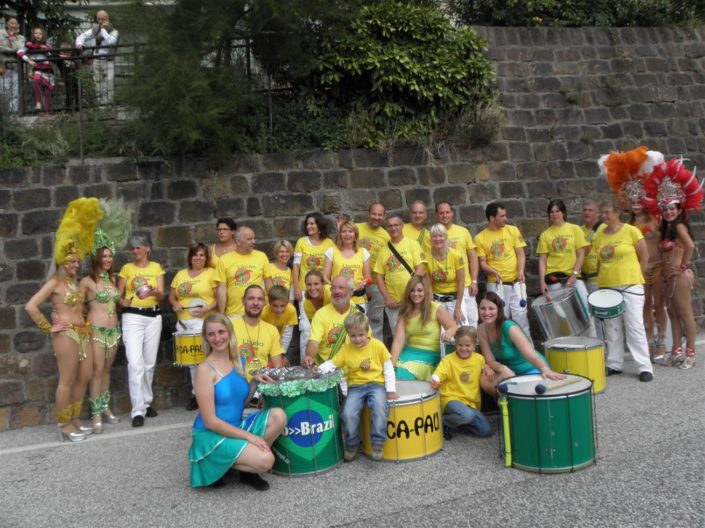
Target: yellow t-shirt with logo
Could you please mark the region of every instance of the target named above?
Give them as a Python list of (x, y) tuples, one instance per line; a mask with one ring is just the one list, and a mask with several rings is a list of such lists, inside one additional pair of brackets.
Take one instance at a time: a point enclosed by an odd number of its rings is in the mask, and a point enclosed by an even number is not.
[[(598, 260), (596, 252), (592, 250), (592, 245), (586, 247), (586, 253), (581, 270), (582, 274), (591, 275), (597, 273), (597, 266)], [(596, 231), (589, 229), (585, 226), (580, 226), (587, 242), (591, 244), (598, 233), (606, 228), (606, 224), (601, 223)], [(596, 280), (594, 278), (589, 281), (592, 282)]]
[(622, 228), (614, 234), (608, 234), (603, 230), (598, 232), (594, 238), (592, 251), (596, 253), (599, 264), (598, 286), (602, 288), (625, 285), (643, 284), (644, 280), (639, 262), (636, 246), (637, 242), (643, 238), (641, 231), (637, 228), (628, 224), (623, 224)]
[[(307, 317), (308, 321), (311, 321), (316, 312), (316, 309), (311, 301), (306, 297), (303, 304), (305, 313)], [(323, 304), (321, 308), (326, 305), (330, 304), (332, 298), (330, 285), (326, 284), (323, 287)]]
[(274, 313), (269, 304), (264, 307), (260, 316), (261, 320), (274, 326), (281, 335), (287, 326), (296, 326), (298, 323), (296, 310), (291, 303), (287, 303), (286, 307), (281, 316), (278, 316)]
[(137, 290), (146, 283), (153, 289), (157, 289), (157, 279), (165, 273), (160, 264), (150, 261), (146, 267), (139, 267), (132, 263), (128, 263), (123, 266), (118, 274), (120, 278), (125, 279), (125, 299), (130, 299), (130, 306), (136, 308), (150, 308), (158, 305), (159, 303), (155, 297), (151, 296), (141, 300), (137, 295)]
[(194, 278), (189, 276), (189, 269), (182, 269), (176, 274), (171, 283), (171, 287), (180, 306), (185, 309), (177, 314), (178, 320), (187, 320), (194, 319), (192, 311), (186, 308), (192, 308), (199, 305), (208, 306), (214, 303), (215, 300), (214, 291), (217, 285), (214, 276), (215, 270), (212, 268), (206, 268)]
[(278, 285), (282, 286), (288, 290), (290, 290), (292, 282), (292, 270), (288, 267), (284, 270), (279, 269), (274, 263), (270, 262), (265, 268), (264, 274), (264, 278), (273, 280), (273, 285)]
[[(477, 257), (484, 257), (489, 265), (500, 273), (504, 282), (512, 282), (518, 279), (518, 261), (516, 251), (527, 246), (527, 245), (517, 227), (506, 225), (500, 229), (494, 230), (486, 228), (476, 235), (475, 240)], [(490, 273), (487, 277), (488, 282), (496, 282), (496, 277)]]
[(546, 274), (555, 273), (563, 273), (570, 276), (574, 268), (576, 260), (576, 250), (583, 248), (589, 245), (585, 238), (581, 227), (571, 223), (565, 222), (562, 226), (558, 227), (552, 225), (540, 235), (537, 251), (538, 254), (548, 254), (546, 269)]
[[(330, 359), (332, 349), (341, 331), (344, 330), (344, 320), (352, 311), (356, 309), (352, 303), (347, 311), (341, 314), (337, 311), (332, 303), (318, 310), (313, 317), (311, 324), (310, 341), (317, 342), (319, 345), (315, 363), (319, 365)], [(349, 337), (346, 336), (345, 343), (349, 343)]]
[[(390, 295), (394, 300), (399, 301), (403, 298), (404, 292), (411, 275), (404, 266), (394, 255), (386, 244), (380, 249), (375, 266), (374, 272), (384, 276), (384, 281)], [(414, 240), (405, 236), (398, 244), (394, 244), (394, 248), (414, 271), (419, 264), (427, 262), (420, 245)]]
[(358, 347), (351, 343), (346, 343), (332, 359), (336, 367), (344, 371), (348, 387), (372, 383), (376, 383), (384, 385), (384, 377), (383, 366), (386, 361), (391, 359), (390, 353), (382, 342), (374, 338), (370, 338), (369, 342), (363, 347)]
[(480, 380), (482, 369), (485, 363), (484, 357), (478, 353), (473, 353), (466, 359), (459, 358), (455, 353), (451, 353), (442, 360), (433, 373), (441, 379), (441, 405), (444, 410), (447, 403), (452, 400), (459, 401), (477, 410), (481, 409), (481, 395)]
[(404, 236), (412, 239), (418, 242), (425, 254), (431, 250), (430, 231), (425, 228), (419, 229), (415, 228), (412, 223), (406, 223), (403, 227), (403, 232)]
[(221, 257), (216, 268), (215, 279), (218, 283), (225, 283), (227, 287), (227, 294), (226, 315), (240, 315), (245, 312), (242, 300), (246, 288), (251, 285), (257, 285), (264, 287), (263, 279), (265, 267), (270, 263), (267, 257), (262, 251), (254, 250), (245, 256), (237, 252), (228, 252)]
[[(449, 247), (455, 249), (459, 252), (466, 258), (469, 250), (474, 249), (476, 246), (468, 229), (465, 228), (456, 224), (453, 224), (450, 229), (447, 229), (447, 241)], [(465, 286), (469, 286), (472, 282), (471, 269), (470, 270), (469, 264), (466, 268)]]
[(359, 244), (370, 253), (370, 270), (374, 269), (377, 255), (381, 247), (391, 240), (389, 233), (384, 228), (380, 227), (372, 229), (367, 222), (356, 223), (359, 233)]
[(467, 275), (468, 273), (465, 263), (466, 259), (465, 255), (453, 249), (449, 248), (447, 252), (446, 258), (440, 261), (435, 259), (431, 253), (428, 254), (427, 264), (432, 285), (433, 292), (437, 294), (457, 294), (457, 289), (456, 278), (459, 270), (463, 269)]
[(326, 251), (335, 245), (330, 238), (326, 238), (320, 241), (320, 245), (312, 245), (309, 236), (300, 237), (294, 249), (294, 262), (300, 265), (299, 284), (301, 291), (305, 291), (305, 278), (307, 273), (315, 270), (323, 272)]
[[(364, 262), (370, 260), (370, 253), (365, 249), (360, 247), (355, 255), (349, 258), (344, 256), (337, 246), (333, 246), (325, 252), (325, 258), (331, 261), (332, 265), (330, 279), (332, 280), (339, 275), (352, 278), (356, 288), (364, 279)], [(357, 296), (352, 298), (352, 302), (356, 304), (362, 304), (367, 302), (366, 296)]]
[(242, 317), (231, 319), (236, 338), (236, 345), (240, 356), (244, 361), (247, 380), (251, 380), (253, 371), (267, 367), (270, 363), (271, 358), (282, 355), (283, 351), (280, 342), (280, 335), (276, 328), (272, 325), (261, 320), (254, 327), (247, 324)]
[(414, 317), (406, 322), (406, 344), (411, 347), (440, 353), (440, 344), (441, 326), (437, 318), (438, 303), (432, 301), (431, 308), (431, 316), (429, 322), (423, 326), (420, 315)]

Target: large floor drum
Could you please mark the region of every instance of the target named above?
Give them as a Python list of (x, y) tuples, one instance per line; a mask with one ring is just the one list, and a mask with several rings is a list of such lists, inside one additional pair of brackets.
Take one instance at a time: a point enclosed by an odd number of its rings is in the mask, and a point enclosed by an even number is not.
[(577, 336), (573, 337), (563, 337), (550, 340), (543, 343), (547, 359), (552, 369), (557, 372), (565, 372), (583, 376), (589, 378), (593, 383), (593, 393), (599, 393), (605, 390), (606, 384), (604, 350), (603, 342), (599, 339), (588, 337)]

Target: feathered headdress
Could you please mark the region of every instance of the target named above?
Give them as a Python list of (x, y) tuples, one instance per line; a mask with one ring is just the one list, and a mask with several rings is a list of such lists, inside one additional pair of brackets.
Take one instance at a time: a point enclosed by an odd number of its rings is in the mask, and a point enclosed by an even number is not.
[(663, 163), (655, 167), (653, 171), (646, 177), (644, 185), (645, 195), (642, 203), (652, 214), (656, 214), (665, 207), (673, 203), (679, 203), (682, 210), (690, 211), (700, 211), (704, 195), (701, 183), (698, 183), (694, 169), (693, 173), (684, 167), (681, 159), (671, 159), (668, 163)]
[(612, 152), (608, 155), (601, 156), (597, 163), (601, 172), (607, 179), (611, 189), (624, 208), (628, 208), (631, 200), (642, 200), (644, 196), (643, 180), (645, 175), (649, 174), (655, 166), (663, 162), (663, 155), (656, 151), (649, 151), (647, 147), (641, 146), (637, 148), (623, 152)]
[(90, 253), (95, 256), (99, 248), (106, 247), (115, 255), (116, 249), (122, 249), (125, 245), (130, 234), (132, 210), (124, 204), (123, 200), (109, 200), (100, 199), (100, 206), (103, 216), (98, 228), (95, 232), (93, 246)]
[(73, 258), (83, 259), (92, 247), (96, 225), (103, 215), (97, 198), (80, 198), (70, 202), (57, 230), (54, 251), (54, 260), (57, 265), (62, 265)]

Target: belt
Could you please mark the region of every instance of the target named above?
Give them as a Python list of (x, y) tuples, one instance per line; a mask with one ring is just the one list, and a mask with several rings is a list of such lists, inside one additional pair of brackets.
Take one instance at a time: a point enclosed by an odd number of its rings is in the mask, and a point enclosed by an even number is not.
[(366, 288), (364, 287), (357, 290), (354, 290), (352, 296), (355, 297), (365, 296), (366, 294)]
[(140, 315), (150, 317), (155, 317), (163, 314), (159, 306), (155, 306), (153, 307), (140, 308), (136, 307), (128, 307), (122, 308), (122, 314), (127, 314), (125, 313)]
[(438, 302), (448, 302), (455, 301), (456, 299), (456, 294), (445, 294), (443, 295), (434, 293), (433, 296), (434, 300)]
[(583, 279), (589, 279), (598, 276), (598, 272), (594, 272), (596, 273), (584, 273), (580, 275), (580, 278)]

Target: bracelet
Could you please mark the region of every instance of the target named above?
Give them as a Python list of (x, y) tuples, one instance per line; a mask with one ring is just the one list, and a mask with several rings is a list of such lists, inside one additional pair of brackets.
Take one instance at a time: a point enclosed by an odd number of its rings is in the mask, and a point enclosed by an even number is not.
[(51, 333), (51, 330), (52, 326), (42, 314), (39, 321), (35, 323), (39, 329), (43, 332), (47, 333)]

